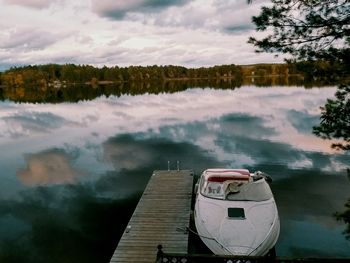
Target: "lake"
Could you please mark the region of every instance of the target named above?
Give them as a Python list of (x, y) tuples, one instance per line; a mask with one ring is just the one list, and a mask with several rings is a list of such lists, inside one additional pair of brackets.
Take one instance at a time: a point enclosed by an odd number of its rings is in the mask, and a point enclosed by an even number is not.
[(0, 101), (0, 262), (108, 262), (153, 170), (167, 169), (168, 161), (174, 170), (178, 160), (182, 169), (191, 169), (198, 175), (206, 168), (221, 167), (244, 168), (264, 171), (274, 179), (271, 186), (277, 203), (281, 221), (281, 233), (276, 248), (277, 256), (316, 257), (350, 257), (350, 240), (345, 236), (346, 225), (335, 218), (334, 213), (346, 211), (345, 204), (350, 197), (350, 182), (345, 172), (350, 163), (350, 154), (331, 149), (331, 143), (313, 135), (311, 128), (319, 123), (320, 107), (334, 95), (336, 88), (328, 87), (306, 89), (294, 86), (282, 86), (266, 87), (243, 86), (235, 89), (193, 88), (171, 93), (107, 96), (102, 95), (90, 100), (56, 103), (17, 103), (7, 100)]

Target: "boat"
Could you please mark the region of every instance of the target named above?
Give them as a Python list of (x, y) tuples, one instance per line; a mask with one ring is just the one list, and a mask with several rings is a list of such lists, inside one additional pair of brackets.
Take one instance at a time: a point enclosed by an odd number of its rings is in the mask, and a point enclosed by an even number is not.
[(251, 256), (258, 256), (275, 255), (275, 247), (280, 231), (280, 222), (277, 207), (272, 192), (268, 183), (270, 177), (261, 172), (250, 173), (248, 169), (207, 169), (202, 174), (196, 186), (196, 199), (194, 211), (194, 219), (197, 233), (206, 246), (216, 255)]

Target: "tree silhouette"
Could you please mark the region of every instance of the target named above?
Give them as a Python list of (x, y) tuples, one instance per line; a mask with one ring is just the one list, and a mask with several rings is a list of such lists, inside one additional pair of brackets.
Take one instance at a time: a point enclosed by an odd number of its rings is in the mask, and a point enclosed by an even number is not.
[(262, 7), (260, 15), (252, 18), (257, 31), (266, 31), (271, 34), (261, 39), (250, 37), (249, 42), (258, 47), (258, 52), (286, 53), (291, 54), (299, 59), (312, 58), (321, 58), (345, 60), (349, 63), (349, 59), (350, 29), (350, 2), (347, 0), (312, 0), (308, 1), (300, 0), (271, 0), (272, 6), (268, 7)]
[[(257, 31), (265, 31), (269, 33), (267, 36), (260, 39), (254, 37), (250, 37), (248, 42), (256, 46), (258, 52), (282, 53), (292, 55), (294, 61), (310, 61), (321, 60), (330, 67), (334, 65), (340, 65), (337, 71), (332, 72), (332, 78), (336, 78), (341, 85), (339, 85), (335, 100), (328, 100), (325, 106), (321, 108), (322, 111), (320, 124), (314, 128), (314, 133), (319, 136), (325, 139), (339, 139), (345, 141), (333, 144), (336, 149), (350, 150), (350, 108), (349, 104), (350, 88), (349, 84), (350, 62), (350, 1), (346, 0), (312, 0), (308, 1), (300, 0), (271, 0), (272, 5), (268, 7), (262, 7), (260, 15), (252, 17)], [(323, 74), (322, 71), (313, 71), (314, 76)]]
[(322, 110), (321, 115), (321, 123), (313, 128), (314, 134), (321, 137), (325, 139), (329, 139), (334, 138), (343, 140), (344, 142), (333, 143), (332, 146), (333, 148), (345, 150), (350, 150), (350, 86), (340, 85), (335, 95), (337, 99), (333, 100), (329, 99), (324, 107), (321, 107)]

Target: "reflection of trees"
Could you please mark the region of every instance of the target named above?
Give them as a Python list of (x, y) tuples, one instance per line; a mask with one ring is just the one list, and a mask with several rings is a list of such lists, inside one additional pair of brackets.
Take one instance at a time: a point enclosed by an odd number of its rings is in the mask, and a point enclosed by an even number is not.
[(342, 221), (346, 224), (347, 224), (346, 230), (344, 232), (346, 236), (346, 238), (350, 240), (350, 198), (346, 204), (345, 203), (346, 210), (342, 212), (339, 212), (335, 213), (335, 216), (337, 220)]
[(208, 87), (216, 89), (234, 89), (243, 85), (254, 85), (260, 87), (282, 86), (289, 85), (295, 85), (300, 86), (304, 85), (309, 87), (318, 86), (324, 86), (323, 82), (306, 82), (298, 77), (290, 77), (288, 78), (276, 76), (274, 77), (266, 76), (260, 77), (248, 77), (243, 80), (228, 79), (212, 80), (187, 80), (148, 82), (126, 82), (94, 85), (82, 84), (68, 85), (58, 88), (50, 88), (43, 90), (38, 87), (16, 88), (0, 88), (0, 100), (8, 99), (13, 101), (20, 102), (58, 103), (65, 102), (76, 102), (86, 100), (92, 100), (103, 95), (107, 96), (136, 95), (148, 94), (173, 93), (193, 88), (206, 88)]
[[(86, 100), (92, 100), (103, 95), (108, 96), (115, 95), (113, 96), (130, 95), (139, 95), (149, 93), (153, 94), (168, 93), (172, 93), (186, 90), (193, 87), (200, 88), (204, 88), (208, 87), (224, 89), (233, 89), (240, 86), (242, 84), (234, 80), (205, 81), (203, 80), (183, 81), (152, 82), (126, 82), (93, 86), (86, 84), (66, 85), (68, 86), (53, 89), (53, 88), (42, 90), (37, 87), (29, 87), (25, 89), (19, 88), (4, 88), (3, 94), (2, 96), (0, 88), (0, 98), (7, 99), (18, 102), (34, 102), (45, 103), (76, 102)], [(19, 95), (19, 89), (21, 92)]]
[(156, 66), (146, 67), (132, 66), (125, 68), (111, 67), (95, 68), (91, 66), (65, 65), (51, 65), (31, 66), (10, 69), (0, 76), (0, 100), (8, 99), (20, 102), (49, 102), (53, 103), (66, 102), (76, 102), (82, 100), (91, 100), (102, 95), (108, 96), (112, 95), (119, 96), (124, 94), (135, 95), (150, 93), (154, 94), (165, 93), (171, 93), (185, 90), (193, 87), (200, 88), (234, 89), (243, 85), (255, 85), (261, 87), (280, 85), (291, 85), (322, 86), (329, 83), (324, 80), (306, 80), (301, 72), (308, 68), (310, 72), (317, 66), (316, 62), (307, 65), (299, 64), (264, 64), (240, 66), (230, 65), (224, 65), (207, 68), (188, 69), (183, 67), (173, 66)]
[[(350, 240), (350, 198), (345, 205), (345, 210), (341, 212), (336, 212), (335, 214), (335, 218), (340, 221), (344, 221), (343, 222), (348, 225), (347, 226), (344, 232), (346, 238)], [(349, 180), (350, 180), (350, 169), (347, 169), (347, 172)]]
[(0, 101), (5, 99), (4, 95), (4, 91), (3, 88), (0, 87)]

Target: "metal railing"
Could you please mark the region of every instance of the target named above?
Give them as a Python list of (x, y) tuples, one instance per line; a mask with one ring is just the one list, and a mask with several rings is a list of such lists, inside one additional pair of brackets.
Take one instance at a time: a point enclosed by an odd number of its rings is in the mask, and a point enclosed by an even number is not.
[(293, 258), (271, 257), (267, 257), (239, 256), (223, 256), (213, 255), (191, 254), (186, 254), (164, 253), (162, 250), (162, 246), (158, 244), (158, 250), (157, 254), (156, 263), (270, 263), (268, 262), (277, 263), (337, 263), (350, 262), (349, 258)]

